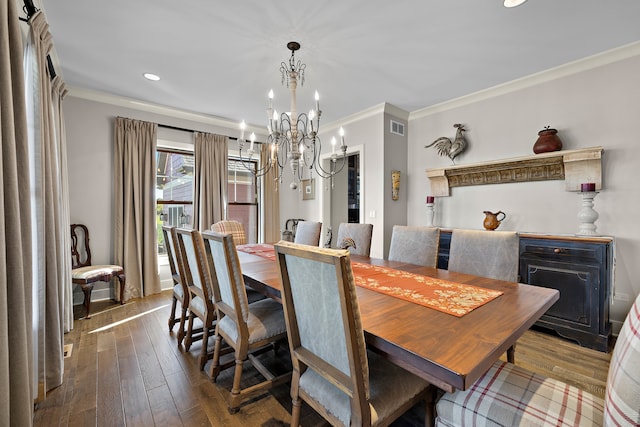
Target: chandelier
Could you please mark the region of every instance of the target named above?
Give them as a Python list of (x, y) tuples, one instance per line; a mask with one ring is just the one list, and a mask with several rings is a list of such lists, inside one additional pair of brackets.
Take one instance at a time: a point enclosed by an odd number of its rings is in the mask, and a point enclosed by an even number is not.
[[(297, 189), (299, 184), (308, 169), (310, 179), (314, 173), (323, 178), (331, 178), (342, 170), (346, 162), (346, 155), (347, 147), (344, 141), (344, 131), (342, 126), (339, 131), (340, 140), (340, 147), (336, 148), (337, 142), (334, 136), (331, 141), (331, 154), (329, 160), (328, 170), (323, 168), (320, 157), (322, 146), (318, 133), (320, 124), (321, 111), (319, 105), (319, 94), (315, 91), (315, 108), (306, 113), (297, 114), (296, 93), (298, 82), (303, 86), (306, 64), (295, 60), (295, 52), (301, 48), (298, 42), (292, 41), (287, 44), (287, 48), (292, 52), (288, 64), (282, 61), (280, 69), (282, 77), (282, 85), (286, 84), (291, 93), (291, 104), (290, 111), (279, 114), (273, 107), (273, 90), (269, 91), (267, 112), (268, 122), (267, 128), (268, 134), (267, 141), (270, 151), (269, 159), (257, 168), (248, 162), (252, 160), (254, 155), (255, 133), (251, 134), (249, 148), (243, 156), (243, 152), (246, 142), (244, 136), (246, 125), (243, 120), (240, 125), (241, 134), (238, 142), (240, 159), (245, 168), (257, 176), (263, 176), (271, 170), (275, 170), (275, 179), (282, 183), (282, 178), (285, 165), (289, 163), (293, 177), (290, 188)], [(336, 154), (337, 149), (341, 151), (341, 155)]]

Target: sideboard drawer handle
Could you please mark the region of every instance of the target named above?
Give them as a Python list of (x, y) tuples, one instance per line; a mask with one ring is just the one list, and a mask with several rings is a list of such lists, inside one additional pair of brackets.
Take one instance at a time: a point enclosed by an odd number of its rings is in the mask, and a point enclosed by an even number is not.
[(560, 254), (565, 252), (565, 250), (561, 248), (555, 248), (553, 253)]

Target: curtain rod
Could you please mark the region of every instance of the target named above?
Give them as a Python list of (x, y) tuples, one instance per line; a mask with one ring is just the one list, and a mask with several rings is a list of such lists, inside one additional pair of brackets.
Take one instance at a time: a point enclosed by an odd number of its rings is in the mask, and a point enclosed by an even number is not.
[[(176, 130), (180, 131), (189, 132), (212, 133), (210, 132), (204, 132), (186, 128), (169, 125), (161, 124), (158, 123), (157, 126), (160, 127)], [(239, 138), (235, 137), (228, 136), (226, 137), (232, 140), (236, 140)]]

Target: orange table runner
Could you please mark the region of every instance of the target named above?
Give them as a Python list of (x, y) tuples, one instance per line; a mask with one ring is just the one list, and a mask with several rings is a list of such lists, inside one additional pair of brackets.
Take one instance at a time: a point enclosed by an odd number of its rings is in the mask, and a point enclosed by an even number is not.
[[(414, 303), (440, 311), (457, 317), (461, 317), (473, 310), (500, 296), (502, 292), (454, 282), (380, 266), (356, 262), (351, 262), (352, 269), (356, 285), (365, 288)], [(275, 253), (272, 245), (264, 244), (249, 244), (237, 246), (238, 251), (257, 255), (268, 259), (275, 260)]]

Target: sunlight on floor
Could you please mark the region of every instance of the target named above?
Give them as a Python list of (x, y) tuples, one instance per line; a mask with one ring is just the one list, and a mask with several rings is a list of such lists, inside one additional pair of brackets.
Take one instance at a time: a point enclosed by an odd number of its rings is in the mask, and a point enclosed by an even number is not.
[(89, 334), (104, 331), (119, 325), (135, 319), (151, 313), (169, 306), (169, 303), (164, 305), (160, 306), (142, 313), (136, 315), (116, 322), (109, 324), (89, 332)]

